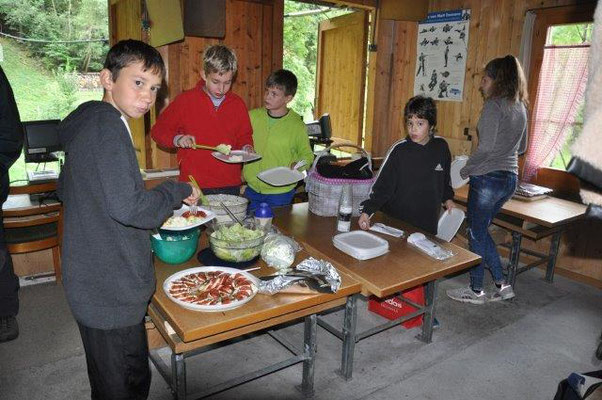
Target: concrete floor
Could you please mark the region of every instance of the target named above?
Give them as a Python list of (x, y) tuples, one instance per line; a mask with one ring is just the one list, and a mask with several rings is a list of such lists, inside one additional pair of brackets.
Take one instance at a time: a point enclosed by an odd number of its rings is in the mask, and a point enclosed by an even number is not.
[[(552, 399), (558, 382), (574, 371), (583, 372), (602, 368), (593, 356), (602, 328), (602, 291), (557, 276), (553, 285), (542, 281), (542, 271), (534, 270), (518, 276), (515, 300), (480, 306), (456, 303), (445, 296), (446, 289), (466, 284), (468, 278), (465, 274), (440, 282), (436, 315), (442, 326), (435, 330), (432, 343), (428, 345), (415, 340), (418, 328), (407, 330), (397, 326), (356, 344), (354, 379), (346, 383), (334, 372), (339, 367), (341, 343), (323, 329), (318, 328), (318, 351), (316, 364), (315, 385), (317, 399), (500, 399)], [(77, 328), (67, 306), (61, 286), (51, 284), (26, 287), (20, 291), (21, 311), (18, 318), (22, 334), (16, 341), (0, 344), (0, 399), (89, 399), (89, 388), (83, 351)], [(238, 373), (248, 372), (262, 365), (288, 357), (288, 353), (263, 334), (198, 355), (187, 362), (189, 389), (193, 392)], [(297, 365), (214, 396), (218, 399), (302, 399), (295, 387), (301, 381), (301, 366)], [(154, 367), (150, 399), (171, 399), (170, 390)], [(360, 302), (359, 329), (381, 321), (380, 317), (365, 311), (365, 303)], [(300, 343), (302, 339), (302, 323), (284, 327), (282, 331), (292, 341)], [(342, 311), (327, 316), (334, 321), (342, 319)]]

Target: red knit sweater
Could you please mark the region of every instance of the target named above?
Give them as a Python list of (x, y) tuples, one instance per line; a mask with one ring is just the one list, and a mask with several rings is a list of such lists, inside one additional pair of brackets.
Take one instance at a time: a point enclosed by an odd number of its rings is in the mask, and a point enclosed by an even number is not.
[[(203, 89), (204, 83), (201, 79), (194, 89), (185, 91), (178, 95), (160, 115), (151, 130), (151, 137), (161, 146), (167, 148), (174, 148), (173, 140), (176, 135), (182, 134), (193, 135), (197, 144), (216, 146), (220, 144), (230, 144), (233, 150), (240, 149), (246, 144), (252, 145), (252, 130), (247, 109), (241, 98), (232, 92), (228, 92), (225, 98), (216, 111), (209, 96)], [(188, 175), (193, 175), (201, 188), (214, 188), (241, 185), (241, 164), (230, 164), (218, 160), (211, 155), (211, 151), (198, 149), (186, 149), (178, 148), (177, 153), (178, 162), (180, 166), (180, 181), (188, 181)]]

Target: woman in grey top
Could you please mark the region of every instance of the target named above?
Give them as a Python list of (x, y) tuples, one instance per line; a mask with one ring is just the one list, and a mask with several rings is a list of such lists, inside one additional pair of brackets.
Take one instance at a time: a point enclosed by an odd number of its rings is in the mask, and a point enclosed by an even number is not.
[[(519, 62), (513, 55), (497, 58), (487, 64), (479, 89), (485, 101), (477, 127), (479, 138), (477, 150), (470, 157), (466, 165), (460, 172), (462, 178), (470, 177), (467, 210), (467, 218), (470, 250), (482, 257), (483, 262), (470, 270), (470, 287), (450, 290), (446, 293), (454, 300), (476, 304), (484, 304), (486, 300), (493, 301), (507, 300), (514, 297), (513, 289), (505, 280), (502, 271), (501, 261), (494, 242), (489, 233), (488, 227), (505, 202), (512, 196), (517, 186), (518, 166), (518, 155), (526, 152), (527, 136), (527, 99), (526, 82)], [(488, 298), (483, 290), (484, 264), (488, 265), (496, 286), (494, 293)]]

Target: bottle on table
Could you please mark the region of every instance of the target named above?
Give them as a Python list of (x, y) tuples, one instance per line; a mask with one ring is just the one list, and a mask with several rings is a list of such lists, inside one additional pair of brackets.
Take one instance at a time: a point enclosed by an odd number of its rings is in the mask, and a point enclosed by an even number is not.
[(337, 230), (340, 232), (346, 232), (350, 231), (351, 219), (353, 209), (352, 188), (350, 184), (345, 184), (342, 189), (341, 194), (339, 201), (338, 217), (337, 222)]
[(267, 203), (263, 202), (259, 204), (259, 207), (255, 211), (255, 220), (257, 224), (261, 228), (266, 231), (270, 229), (271, 227), (273, 217), (273, 213), (270, 207)]

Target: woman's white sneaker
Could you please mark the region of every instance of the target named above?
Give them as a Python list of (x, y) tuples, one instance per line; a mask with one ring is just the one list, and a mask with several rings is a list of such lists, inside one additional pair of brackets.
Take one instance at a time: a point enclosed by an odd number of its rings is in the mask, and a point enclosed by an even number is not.
[(487, 299), (486, 295), (484, 291), (480, 291), (479, 293), (473, 291), (469, 286), (465, 288), (451, 289), (446, 292), (449, 297), (454, 300), (461, 302), (469, 303), (474, 304), (484, 304)]
[(497, 301), (508, 300), (515, 297), (515, 294), (513, 290), (511, 285), (507, 284), (502, 284), (500, 288), (496, 288), (497, 290), (493, 293), (489, 299), (489, 301), (493, 301), (493, 302)]

